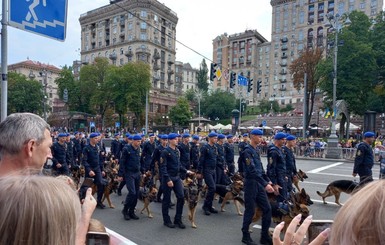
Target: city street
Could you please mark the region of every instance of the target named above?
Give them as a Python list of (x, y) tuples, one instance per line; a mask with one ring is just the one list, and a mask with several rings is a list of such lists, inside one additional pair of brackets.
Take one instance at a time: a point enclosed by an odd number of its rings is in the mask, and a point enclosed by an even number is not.
[[(112, 194), (112, 200), (116, 208), (112, 209), (107, 208), (103, 210), (97, 209), (93, 217), (100, 220), (109, 228), (123, 235), (138, 244), (203, 244), (241, 244), (241, 231), (242, 217), (237, 215), (233, 203), (228, 204), (224, 213), (214, 214), (206, 217), (201, 210), (202, 200), (198, 207), (196, 217), (197, 230), (192, 228), (187, 218), (187, 207), (184, 208), (184, 222), (187, 227), (184, 231), (178, 228), (171, 229), (164, 226), (162, 220), (160, 203), (152, 203), (150, 206), (155, 217), (151, 219), (144, 214), (138, 214), (140, 219), (136, 221), (131, 220), (127, 221), (124, 220), (121, 213), (123, 201), (127, 192), (125, 188), (122, 197)], [(341, 179), (354, 180), (352, 176), (353, 162), (346, 162), (319, 160), (309, 158), (297, 159), (297, 168), (306, 172), (309, 178), (304, 182), (300, 182), (300, 187), (305, 188), (315, 203), (310, 207), (310, 212), (315, 220), (333, 219), (339, 208), (334, 202), (334, 196), (327, 198), (328, 205), (322, 204), (322, 198), (317, 195), (316, 191), (324, 192), (327, 185), (332, 181)], [(253, 229), (252, 239), (259, 241), (260, 231), (257, 225), (253, 225)], [(373, 168), (374, 172), (374, 178), (378, 180), (379, 166), (377, 163)], [(340, 202), (344, 203), (350, 196), (344, 193), (341, 195)], [(175, 213), (175, 208), (171, 208), (169, 213), (172, 218)], [(141, 209), (144, 205), (138, 201), (137, 209)], [(215, 207), (219, 210), (219, 206), (215, 200)], [(263, 163), (266, 164), (266, 158), (262, 158)]]

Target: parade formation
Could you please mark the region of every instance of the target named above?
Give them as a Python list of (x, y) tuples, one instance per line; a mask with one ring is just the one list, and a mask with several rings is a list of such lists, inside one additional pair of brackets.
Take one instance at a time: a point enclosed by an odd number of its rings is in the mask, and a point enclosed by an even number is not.
[[(122, 195), (122, 190), (125, 186), (128, 192), (124, 204), (122, 215), (125, 220), (139, 220), (137, 203), (140, 199), (144, 204), (141, 214), (147, 209), (148, 217), (152, 217), (151, 202), (162, 202), (163, 225), (170, 228), (186, 228), (182, 215), (186, 203), (188, 211), (188, 218), (193, 228), (197, 227), (195, 212), (201, 209), (206, 216), (219, 213), (213, 204), (214, 199), (219, 199), (222, 212), (230, 200), (234, 201), (238, 214), (244, 216), (242, 226), (242, 242), (246, 244), (257, 244), (252, 239), (249, 232), (251, 223), (262, 219), (260, 244), (273, 244), (269, 230), (271, 223), (290, 219), (301, 212), (303, 219), (309, 215), (309, 210), (305, 207), (313, 203), (305, 191), (295, 192), (291, 182), (298, 183), (299, 178), (303, 179), (302, 173), (297, 172), (293, 148), (296, 144), (296, 137), (282, 132), (275, 134), (273, 144), (268, 145), (266, 172), (260, 156), (263, 134), (261, 130), (255, 129), (243, 135), (239, 147), (239, 159), (235, 165), (234, 136), (230, 134), (226, 135), (210, 132), (205, 139), (196, 135), (171, 133), (167, 135), (159, 134), (125, 134), (123, 138), (119, 133), (115, 133), (108, 153), (103, 143), (103, 134), (95, 132), (88, 135), (76, 132), (72, 135), (65, 133), (53, 133), (52, 158), (51, 175), (71, 175), (80, 189), (80, 196), (84, 196), (86, 189), (92, 186), (97, 198), (97, 208), (104, 209), (103, 199), (107, 199), (110, 207), (114, 207), (109, 200), (109, 194)], [(170, 217), (169, 208), (176, 205), (174, 219)], [(203, 199), (203, 206), (199, 207), (199, 199)], [(242, 212), (240, 206), (244, 206), (244, 215)], [(173, 191), (176, 199), (171, 199)], [(296, 208), (299, 204), (303, 208)]]

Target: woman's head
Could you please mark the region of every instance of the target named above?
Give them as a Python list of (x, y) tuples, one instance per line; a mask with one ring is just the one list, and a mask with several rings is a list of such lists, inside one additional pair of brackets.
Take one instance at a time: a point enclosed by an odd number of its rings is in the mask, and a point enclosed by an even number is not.
[(350, 245), (383, 244), (383, 236), (385, 233), (385, 180), (380, 180), (368, 184), (352, 196), (338, 212), (335, 217), (333, 226), (329, 240), (331, 245)]
[(74, 191), (65, 182), (51, 177), (35, 176), (18, 176), (5, 176), (0, 178), (0, 235), (0, 244), (7, 244), (14, 245), (21, 244), (25, 245), (42, 244), (74, 244), (75, 242), (77, 224), (81, 214), (81, 209), (78, 197)]

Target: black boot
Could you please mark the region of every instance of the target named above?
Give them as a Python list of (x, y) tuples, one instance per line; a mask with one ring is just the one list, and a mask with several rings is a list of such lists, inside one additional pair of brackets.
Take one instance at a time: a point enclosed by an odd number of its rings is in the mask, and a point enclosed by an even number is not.
[(128, 213), (129, 217), (134, 220), (138, 220), (140, 218), (135, 214), (134, 210), (130, 210)]
[(247, 245), (257, 245), (257, 243), (256, 243), (251, 239), (250, 234), (249, 232), (243, 232), (242, 241), (242, 243), (245, 243)]
[(122, 211), (123, 216), (125, 220), (130, 220), (130, 217), (128, 213), (128, 206), (126, 205), (124, 205), (124, 207)]
[(266, 235), (261, 235), (260, 243), (264, 245), (266, 244), (267, 245), (273, 245), (272, 239), (270, 235), (268, 234), (264, 234)]

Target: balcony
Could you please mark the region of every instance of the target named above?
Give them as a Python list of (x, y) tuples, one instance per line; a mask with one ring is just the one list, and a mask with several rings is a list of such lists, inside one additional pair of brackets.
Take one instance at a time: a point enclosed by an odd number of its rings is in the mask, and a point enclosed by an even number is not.
[(172, 74), (174, 74), (174, 71), (172, 69), (168, 69), (167, 72), (167, 73), (171, 75)]
[(109, 56), (110, 59), (114, 61), (118, 58), (117, 57), (116, 53), (111, 53)]
[(287, 66), (287, 62), (281, 62), (280, 65), (282, 67), (286, 67)]
[(160, 75), (154, 74), (153, 77), (154, 81), (159, 81), (160, 79)]
[(156, 51), (154, 54), (153, 58), (156, 60), (159, 60), (160, 59), (160, 55), (159, 52)]
[(174, 61), (170, 60), (168, 60), (168, 63), (169, 65), (174, 64)]
[(286, 91), (288, 89), (286, 87), (282, 87), (278, 90), (282, 91)]
[(288, 58), (287, 54), (284, 54), (280, 57), (283, 59), (287, 59)]
[(278, 80), (282, 83), (286, 83), (288, 81), (285, 79), (280, 79)]
[(284, 70), (283, 70), (278, 73), (281, 75), (286, 75), (288, 73)]
[(282, 52), (283, 51), (285, 51), (289, 48), (285, 45), (281, 47)]
[(287, 37), (283, 37), (281, 40), (282, 43), (284, 43), (288, 42), (288, 38)]
[(153, 65), (153, 69), (156, 71), (160, 70), (160, 66), (156, 63)]
[(130, 50), (128, 51), (127, 51), (124, 53), (126, 57), (132, 57), (133, 56), (133, 52)]

